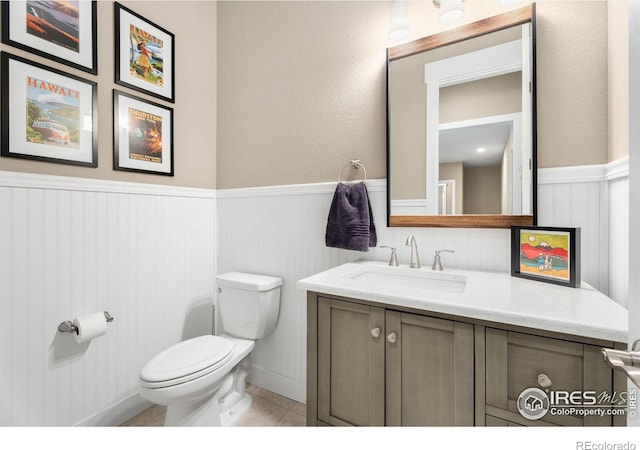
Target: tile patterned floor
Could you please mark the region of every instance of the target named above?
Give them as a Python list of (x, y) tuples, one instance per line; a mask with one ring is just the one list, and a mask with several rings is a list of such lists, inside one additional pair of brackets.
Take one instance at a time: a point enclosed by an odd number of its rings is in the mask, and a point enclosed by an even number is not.
[[(238, 427), (255, 426), (306, 426), (306, 409), (305, 405), (256, 386), (248, 384), (247, 389), (253, 400), (251, 408), (234, 426)], [(163, 426), (166, 406), (154, 405), (121, 425), (138, 427), (143, 426)]]

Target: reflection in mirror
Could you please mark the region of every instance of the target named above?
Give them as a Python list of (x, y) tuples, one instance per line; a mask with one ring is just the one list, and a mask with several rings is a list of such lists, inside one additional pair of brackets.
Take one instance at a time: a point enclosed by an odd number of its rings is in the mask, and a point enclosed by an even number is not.
[[(514, 23), (507, 26), (504, 17), (496, 21), (498, 31), (492, 31), (490, 23), (481, 33), (470, 31), (472, 39), (456, 39), (455, 43), (439, 45), (406, 55), (389, 48), (388, 119), (389, 130), (388, 143), (388, 189), (389, 225), (463, 226), (508, 227), (513, 224), (533, 224), (535, 212), (535, 117), (533, 113), (534, 77), (533, 53), (532, 8), (523, 14), (520, 10)], [(473, 30), (476, 23), (461, 28)], [(437, 35), (425, 39), (439, 40)], [(446, 220), (432, 216), (448, 216)]]
[[(448, 207), (446, 214), (522, 214), (522, 198), (530, 196), (530, 192), (523, 192), (521, 169), (522, 152), (520, 138), (521, 130), (520, 113), (507, 115), (490, 117), (480, 119), (442, 124), (439, 130), (438, 176), (439, 184), (445, 179), (451, 179), (458, 182), (457, 209)], [(439, 210), (439, 214), (446, 213)]]

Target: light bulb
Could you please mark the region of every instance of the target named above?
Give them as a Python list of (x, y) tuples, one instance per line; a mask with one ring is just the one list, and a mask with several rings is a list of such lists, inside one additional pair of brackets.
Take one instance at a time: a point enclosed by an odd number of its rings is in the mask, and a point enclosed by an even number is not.
[(462, 3), (463, 0), (440, 0), (440, 14), (438, 20), (439, 23), (443, 25), (448, 25), (453, 23), (461, 19), (464, 15), (464, 11)]
[(410, 36), (411, 33), (407, 13), (406, 4), (404, 0), (394, 0), (392, 3), (392, 10), (391, 21), (388, 34), (389, 40), (399, 40)]

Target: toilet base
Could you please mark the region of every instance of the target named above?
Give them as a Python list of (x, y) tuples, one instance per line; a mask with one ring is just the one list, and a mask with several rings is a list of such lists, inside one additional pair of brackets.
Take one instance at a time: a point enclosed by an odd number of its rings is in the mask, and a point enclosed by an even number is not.
[(229, 426), (236, 422), (251, 407), (252, 399), (246, 391), (246, 378), (252, 363), (248, 354), (232, 371), (213, 395), (198, 402), (183, 404), (168, 404), (165, 417), (164, 426)]
[(252, 399), (246, 391), (242, 399), (226, 412), (222, 413), (220, 417), (222, 426), (231, 426), (237, 422), (250, 408), (252, 404)]
[(216, 404), (217, 400), (214, 396), (206, 401), (190, 404), (168, 405), (167, 408), (164, 422), (164, 426), (220, 426), (220, 411)]
[[(195, 405), (180, 405), (168, 406), (165, 417), (164, 426), (231, 426), (237, 422), (250, 408), (252, 404), (252, 399), (249, 394), (245, 392), (244, 396), (232, 407), (226, 411), (221, 413), (219, 407), (203, 404), (213, 401), (214, 399)], [(215, 402), (219, 401), (215, 398)]]

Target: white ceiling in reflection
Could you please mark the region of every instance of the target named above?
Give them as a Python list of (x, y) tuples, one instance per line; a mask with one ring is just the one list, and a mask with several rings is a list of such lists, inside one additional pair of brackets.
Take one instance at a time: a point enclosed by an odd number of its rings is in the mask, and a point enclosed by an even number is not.
[[(475, 167), (499, 165), (502, 161), (504, 149), (512, 129), (512, 121), (503, 122), (440, 130), (439, 137), (439, 152), (440, 164), (463, 161), (464, 167)], [(477, 147), (482, 147), (487, 150), (481, 154), (477, 152)]]

